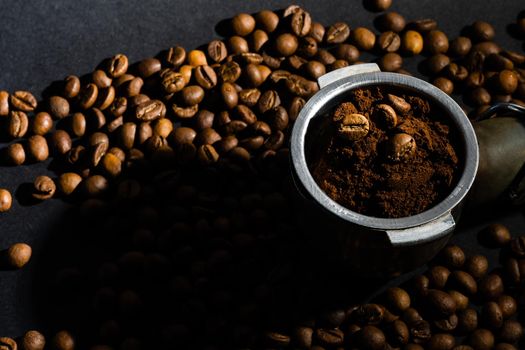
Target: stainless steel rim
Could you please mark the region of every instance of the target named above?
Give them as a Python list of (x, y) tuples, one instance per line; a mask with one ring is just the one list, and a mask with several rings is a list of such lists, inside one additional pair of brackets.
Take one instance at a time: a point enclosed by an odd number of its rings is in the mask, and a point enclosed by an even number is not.
[[(475, 133), (470, 122), (463, 111), (453, 99), (437, 88), (430, 84), (417, 78), (401, 74), (382, 72), (374, 72), (355, 75), (341, 79), (325, 87), (315, 94), (306, 104), (301, 111), (292, 130), (291, 141), (291, 155), (292, 165), (298, 179), (308, 194), (324, 208), (342, 219), (358, 225), (379, 230), (388, 230), (408, 228), (424, 224), (436, 219), (449, 212), (461, 202), (468, 192), (474, 181), (479, 161), (479, 151)], [(463, 172), (456, 186), (448, 196), (437, 205), (422, 213), (408, 217), (400, 218), (380, 218), (363, 215), (348, 209), (340, 205), (327, 196), (314, 180), (308, 168), (305, 151), (305, 138), (310, 122), (318, 113), (322, 107), (334, 98), (356, 88), (365, 86), (386, 84), (412, 89), (434, 101), (447, 112), (458, 129), (458, 134), (463, 137), (464, 151), (464, 165)]]

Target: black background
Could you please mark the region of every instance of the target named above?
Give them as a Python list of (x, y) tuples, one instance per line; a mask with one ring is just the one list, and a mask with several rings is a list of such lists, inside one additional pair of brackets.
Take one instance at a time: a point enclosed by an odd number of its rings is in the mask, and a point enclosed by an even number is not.
[[(56, 1), (40, 0), (26, 1), (2, 0), (0, 4), (0, 89), (14, 91), (20, 89), (32, 91), (37, 97), (52, 82), (71, 74), (81, 75), (90, 72), (103, 59), (118, 53), (126, 53), (131, 62), (154, 55), (163, 49), (176, 45), (192, 48), (206, 43), (217, 36), (215, 26), (219, 21), (231, 17), (238, 12), (252, 13), (266, 8), (273, 9), (283, 8), (291, 3), (283, 1), (159, 1), (129, 0), (112, 1), (100, 0), (71, 1), (67, 0)], [(36, 316), (33, 280), (44, 243), (64, 215), (67, 204), (59, 200), (53, 200), (37, 205), (25, 205), (16, 194), (20, 184), (31, 182), (39, 174), (52, 174), (45, 164), (16, 167), (0, 166), (0, 187), (9, 189), (16, 196), (10, 213), (0, 214), (0, 248), (4, 249), (14, 242), (28, 242), (34, 249), (34, 255), (31, 263), (21, 271), (0, 271), (0, 336), (18, 336), (30, 328), (38, 328), (45, 321)], [(523, 42), (510, 37), (507, 27), (525, 7), (522, 0), (455, 1), (451, 0), (394, 0), (393, 10), (400, 12), (409, 20), (430, 17), (437, 19), (440, 28), (451, 37), (457, 36), (464, 25), (480, 18), (495, 25), (497, 35), (496, 40), (505, 48), (523, 52)], [(336, 1), (299, 1), (312, 15), (315, 20), (327, 25), (340, 20), (348, 22), (352, 27), (363, 26), (371, 27), (376, 14), (366, 11), (359, 0), (340, 0)], [(494, 211), (493, 215), (470, 214), (464, 217), (454, 240), (465, 246), (468, 252), (480, 251), (474, 235), (485, 222), (496, 220), (508, 224), (513, 234), (523, 233), (525, 221), (519, 209)], [(414, 73), (422, 57), (407, 61), (405, 67)], [(73, 229), (69, 234), (76, 235)]]

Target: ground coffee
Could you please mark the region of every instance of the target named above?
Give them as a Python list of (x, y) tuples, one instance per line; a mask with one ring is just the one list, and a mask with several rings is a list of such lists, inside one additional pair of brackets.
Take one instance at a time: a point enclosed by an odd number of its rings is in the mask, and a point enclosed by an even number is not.
[(347, 100), (336, 107), (332, 113), (324, 118), (317, 144), (309, 160), (311, 172), (315, 180), (328, 196), (340, 204), (352, 210), (369, 216), (395, 218), (414, 215), (429, 209), (447, 196), (456, 182), (459, 172), (458, 145), (454, 144), (453, 128), (450, 127), (450, 122), (441, 110), (426, 99), (407, 91), (401, 91), (397, 88), (384, 86), (357, 89), (349, 93)]

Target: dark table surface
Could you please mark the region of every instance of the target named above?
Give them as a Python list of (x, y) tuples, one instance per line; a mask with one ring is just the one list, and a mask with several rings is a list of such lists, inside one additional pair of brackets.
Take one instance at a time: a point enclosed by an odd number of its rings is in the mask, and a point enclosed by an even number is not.
[[(103, 59), (118, 53), (126, 53), (132, 62), (156, 54), (163, 49), (178, 44), (190, 49), (201, 45), (218, 36), (214, 27), (220, 21), (240, 12), (256, 12), (265, 8), (278, 9), (290, 4), (285, 1), (235, 1), (113, 0), (83, 0), (79, 1), (57, 0), (31, 0), (25, 1), (5, 0), (0, 2), (0, 89), (11, 91), (21, 89), (31, 91), (38, 95), (52, 82), (71, 74), (81, 75), (90, 72)], [(58, 199), (35, 205), (28, 205), (16, 195), (20, 184), (31, 182), (38, 174), (53, 174), (46, 163), (36, 165), (13, 167), (0, 166), (0, 187), (9, 189), (15, 196), (12, 211), (0, 215), (0, 250), (15, 242), (27, 242), (34, 247), (34, 257), (31, 263), (21, 271), (0, 271), (0, 336), (18, 336), (30, 328), (38, 328), (43, 321), (35, 315), (36, 291), (33, 284), (37, 265), (44, 243), (63, 216), (68, 205)], [(457, 36), (464, 25), (479, 19), (493, 23), (497, 33), (496, 40), (507, 49), (523, 51), (523, 42), (510, 37), (507, 28), (525, 8), (523, 1), (517, 0), (456, 1), (452, 0), (394, 0), (393, 10), (400, 12), (409, 20), (430, 17), (437, 19), (440, 28), (451, 37)], [(342, 19), (352, 26), (371, 26), (376, 14), (366, 11), (359, 0), (315, 1), (296, 1), (310, 11), (314, 19), (326, 25)], [(507, 224), (514, 234), (523, 233), (525, 220), (519, 209), (495, 209), (491, 215), (468, 215), (457, 230), (454, 241), (461, 243), (468, 252), (482, 251), (476, 242), (475, 233), (488, 222), (497, 221)], [(407, 60), (405, 67), (418, 75), (416, 67), (423, 57)]]

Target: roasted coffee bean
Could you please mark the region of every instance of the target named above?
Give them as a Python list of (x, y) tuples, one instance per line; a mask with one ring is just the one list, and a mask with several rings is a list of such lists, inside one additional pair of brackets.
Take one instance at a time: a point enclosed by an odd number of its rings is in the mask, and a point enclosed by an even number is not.
[(337, 22), (328, 28), (325, 33), (325, 40), (327, 44), (339, 44), (345, 42), (348, 38), (350, 34), (350, 27), (346, 23), (342, 22)]
[(520, 322), (513, 320), (504, 320), (502, 325), (497, 334), (500, 341), (507, 343), (514, 344), (518, 342), (522, 338), (523, 334), (523, 328)]
[(26, 153), (30, 159), (38, 162), (42, 162), (49, 157), (49, 150), (46, 139), (42, 136), (38, 135), (32, 135), (27, 141), (27, 146)]
[(469, 299), (467, 296), (460, 292), (455, 290), (447, 290), (448, 294), (455, 300), (457, 310), (463, 310), (467, 308), (469, 304)]
[(10, 210), (12, 205), (12, 197), (10, 192), (6, 189), (4, 189), (0, 188), (0, 213), (6, 212)]
[(470, 28), (470, 35), (473, 40), (477, 42), (490, 41), (494, 39), (495, 35), (495, 31), (493, 27), (489, 23), (482, 21), (475, 21)]
[(354, 63), (355, 62), (359, 59), (360, 53), (358, 49), (354, 46), (349, 44), (338, 44), (334, 50), (334, 54), (337, 59), (345, 60), (346, 61), (350, 63)]
[(254, 18), (250, 15), (245, 13), (241, 13), (234, 16), (231, 21), (232, 30), (236, 35), (245, 36), (251, 33), (255, 28), (256, 23)]
[(260, 51), (269, 40), (268, 34), (265, 31), (258, 29), (252, 33), (250, 40), (251, 51), (258, 52)]
[(178, 67), (183, 64), (186, 59), (186, 50), (183, 48), (179, 46), (175, 46), (168, 49), (165, 54), (165, 61), (170, 65), (174, 67)]
[(485, 78), (482, 72), (477, 71), (469, 74), (467, 78), (465, 80), (465, 85), (471, 89), (480, 87), (484, 86)]
[(236, 89), (234, 84), (227, 82), (226, 82), (221, 85), (220, 91), (222, 99), (223, 102), (226, 108), (231, 109), (232, 109), (238, 105), (239, 96)]
[(268, 33), (272, 33), (277, 27), (279, 23), (279, 16), (274, 13), (273, 11), (267, 10), (262, 10), (255, 15), (256, 25), (266, 32)]
[(126, 112), (128, 103), (127, 99), (124, 97), (116, 97), (113, 102), (109, 108), (109, 113), (115, 117), (119, 117), (123, 115)]
[(216, 86), (217, 84), (217, 76), (214, 70), (209, 66), (199, 66), (197, 67), (196, 67), (194, 72), (195, 76), (195, 80), (202, 88), (206, 89), (210, 89)]
[(1, 90), (0, 91), (0, 117), (4, 117), (8, 115), (9, 113), (9, 94), (7, 91)]
[(387, 338), (392, 345), (398, 346), (402, 346), (408, 343), (410, 337), (410, 333), (408, 327), (405, 322), (399, 320), (395, 320), (386, 328)]
[(478, 316), (477, 311), (471, 308), (466, 308), (468, 309), (458, 311), (458, 323), (457, 330), (462, 334), (466, 334), (471, 332), (475, 330), (478, 326)]
[(442, 72), (450, 79), (454, 81), (462, 81), (466, 79), (468, 77), (469, 73), (467, 69), (465, 67), (452, 62), (444, 68)]
[[(32, 248), (28, 245), (24, 243), (15, 243), (8, 248), (7, 253), (7, 262), (10, 267), (16, 269), (20, 269), (26, 265), (29, 261), (31, 257), (32, 253)], [(14, 348), (12, 349), (16, 349), (16, 342)]]
[(209, 145), (207, 144), (211, 145), (220, 140), (221, 140), (221, 138), (220, 134), (215, 131), (215, 130), (211, 128), (206, 128), (208, 129), (204, 129), (198, 134), (197, 138), (197, 142), (200, 144)]
[(428, 71), (432, 74), (437, 74), (439, 73), (446, 67), (450, 64), (450, 58), (447, 56), (443, 54), (434, 54), (434, 55), (428, 58), (426, 62), (426, 64)]
[(249, 130), (254, 134), (260, 136), (267, 136), (271, 135), (271, 131), (272, 131), (269, 125), (265, 122), (259, 120), (250, 125), (250, 126)]
[(401, 39), (401, 47), (404, 52), (413, 55), (418, 55), (423, 49), (423, 37), (417, 31), (411, 30), (407, 30), (403, 35)]
[(460, 36), (450, 42), (449, 51), (448, 51), (452, 56), (463, 57), (467, 55), (470, 51), (472, 47), (472, 45), (471, 41), (468, 37)]
[(145, 121), (152, 121), (165, 116), (166, 110), (165, 104), (158, 100), (151, 100), (140, 104), (136, 107), (135, 116), (138, 120)]
[(73, 193), (78, 186), (82, 181), (82, 177), (76, 173), (68, 172), (69, 173), (65, 173), (61, 174), (58, 180), (58, 187), (60, 192), (65, 195), (69, 195)]
[(507, 295), (502, 295), (497, 299), (498, 305), (499, 305), (502, 312), (504, 318), (509, 318), (513, 316), (517, 311), (517, 304), (516, 300), (512, 297)]
[(205, 91), (199, 86), (197, 85), (191, 85), (183, 88), (181, 92), (181, 99), (184, 104), (188, 106), (192, 106), (201, 103), (204, 98)]
[(335, 56), (334, 56), (328, 51), (324, 49), (319, 49), (315, 58), (322, 63), (326, 65), (329, 65), (333, 64), (336, 60)]
[(161, 84), (165, 92), (169, 94), (177, 92), (183, 89), (186, 84), (186, 81), (181, 73), (175, 71), (170, 69), (161, 71), (160, 75), (161, 79)]
[(414, 139), (412, 136), (405, 133), (398, 133), (393, 136), (389, 141), (387, 149), (387, 159), (396, 162), (407, 161), (411, 159), (415, 152), (417, 147)]
[(71, 75), (64, 79), (63, 88), (63, 89), (62, 93), (65, 98), (73, 98), (77, 96), (79, 94), (81, 86), (80, 80), (77, 76)]
[(103, 156), (104, 156), (108, 149), (108, 143), (104, 142), (100, 142), (100, 143), (93, 145), (90, 150), (89, 159), (89, 165), (92, 167), (96, 167), (99, 163)]
[(293, 341), (299, 346), (303, 348), (310, 348), (312, 345), (313, 329), (309, 327), (298, 327), (294, 329), (293, 336)]
[(260, 149), (265, 143), (265, 138), (262, 136), (252, 136), (240, 140), (239, 142), (240, 146), (252, 151)]
[(293, 33), (299, 37), (304, 37), (310, 32), (311, 28), (312, 20), (310, 15), (306, 10), (300, 9), (296, 11), (291, 15), (290, 26)]
[(117, 54), (110, 59), (108, 63), (107, 71), (108, 75), (112, 78), (117, 78), (121, 76), (127, 72), (128, 66), (128, 57), (122, 54)]
[(443, 249), (439, 254), (439, 258), (443, 261), (444, 265), (452, 269), (456, 269), (460, 268), (464, 265), (466, 258), (465, 254), (459, 246), (455, 245), (449, 245)]
[(493, 333), (488, 330), (484, 329), (477, 329), (471, 334), (470, 334), (468, 342), (474, 349), (479, 350), (489, 350), (493, 348), (495, 341)]
[(43, 350), (45, 346), (46, 343), (44, 335), (39, 332), (35, 330), (31, 330), (27, 332), (26, 332), (23, 337), (22, 337), (20, 346), (22, 350)]
[(285, 33), (278, 36), (275, 40), (275, 48), (279, 55), (284, 56), (289, 56), (294, 54), (297, 49), (299, 45), (298, 38), (294, 35), (289, 33)]
[(357, 141), (363, 138), (368, 134), (370, 126), (368, 120), (365, 116), (361, 114), (354, 113), (350, 114), (343, 115), (338, 119), (333, 121), (337, 123), (337, 132), (339, 136), (343, 139), (351, 141)]
[(434, 320), (433, 325), (438, 329), (445, 332), (450, 332), (456, 329), (456, 328), (458, 324), (458, 318), (456, 314), (452, 314), (446, 318)]
[(505, 94), (512, 94), (517, 89), (518, 83), (518, 77), (515, 71), (508, 70), (504, 70), (498, 73), (495, 77), (495, 82), (494, 80), (495, 87), (500, 93)]
[(15, 340), (11, 338), (7, 337), (0, 337), (0, 350), (17, 350), (17, 344)]
[(430, 338), (432, 334), (431, 332), (430, 325), (427, 321), (423, 320), (422, 320), (411, 323), (409, 326), (411, 337), (413, 342), (418, 343), (426, 343)]
[(514, 69), (514, 63), (509, 59), (499, 54), (491, 54), (486, 57), (485, 62), (485, 66), (487, 70), (493, 71), (510, 70)]
[(493, 329), (500, 328), (503, 324), (504, 319), (503, 314), (499, 305), (495, 302), (487, 302), (483, 307), (481, 314), (482, 320), (484, 324), (487, 328)]
[(217, 162), (219, 158), (219, 155), (213, 146), (209, 144), (205, 144), (198, 147), (197, 152), (197, 156), (199, 160), (202, 164), (208, 165)]
[(478, 288), (475, 279), (471, 275), (466, 272), (460, 270), (456, 270), (451, 273), (447, 283), (454, 287), (460, 291), (468, 295), (474, 295), (477, 291)]
[(99, 88), (106, 88), (110, 86), (112, 82), (112, 78), (108, 77), (105, 71), (98, 69), (100, 70), (95, 70), (91, 75), (91, 81)]
[(270, 125), (273, 129), (280, 130), (282, 131), (286, 129), (289, 123), (289, 117), (288, 113), (284, 107), (282, 106), (277, 106), (269, 111), (267, 114)]
[(325, 28), (321, 23), (317, 22), (313, 22), (312, 25), (311, 30), (309, 34), (311, 37), (319, 43), (322, 43), (324, 38), (325, 32)]
[(202, 130), (203, 129), (212, 127), (214, 122), (215, 116), (215, 114), (207, 110), (203, 109), (198, 112), (195, 117), (195, 121), (194, 126), (195, 124), (196, 129)]
[(484, 42), (478, 43), (472, 46), (472, 52), (477, 52), (487, 56), (491, 54), (499, 54), (502, 50), (500, 46), (493, 42), (488, 41)]
[(264, 142), (264, 147), (267, 149), (276, 151), (280, 149), (283, 145), (285, 141), (285, 137), (283, 132), (279, 130), (277, 130), (265, 141)]
[(295, 121), (300, 112), (304, 105), (306, 103), (304, 99), (300, 97), (294, 97), (291, 102), (288, 109), (288, 115), (291, 121)]
[(431, 350), (451, 350), (454, 348), (455, 344), (455, 339), (453, 335), (449, 334), (441, 333), (436, 334), (432, 335), (429, 341), (425, 346), (426, 349)]
[(249, 52), (249, 46), (247, 40), (240, 36), (233, 36), (228, 39), (227, 43), (228, 49), (231, 54), (240, 54), (244, 53)]
[(413, 278), (412, 287), (418, 297), (422, 297), (426, 296), (430, 287), (430, 279), (426, 276), (424, 275), (420, 275)]
[(28, 128), (28, 117), (24, 112), (20, 111), (11, 111), (7, 120), (7, 134), (12, 138), (19, 138), (24, 137), (27, 132)]
[(120, 87), (120, 89), (125, 97), (132, 97), (140, 94), (140, 92), (144, 84), (144, 82), (142, 78), (138, 77), (134, 77), (133, 79), (127, 81), (123, 84)]
[(488, 300), (494, 300), (499, 297), (503, 293), (504, 289), (503, 281), (499, 275), (495, 274), (490, 274), (479, 281), (478, 288), (479, 294), (483, 299)]
[[(161, 118), (163, 119), (158, 119), (155, 123), (153, 129), (153, 134), (158, 135), (164, 138), (167, 138), (170, 133), (172, 132), (173, 128), (173, 123), (167, 118)], [(143, 123), (140, 124), (148, 125), (149, 127), (149, 124)]]
[(473, 90), (469, 93), (469, 100), (476, 106), (480, 106), (489, 104), (491, 101), (491, 97), (490, 93), (484, 88), (480, 87)]
[(292, 55), (286, 59), (287, 64), (294, 70), (300, 70), (301, 67), (308, 62), (307, 60), (297, 55)]
[(384, 71), (390, 72), (395, 71), (401, 68), (403, 63), (403, 61), (402, 57), (398, 54), (393, 52), (390, 52), (379, 58), (378, 63), (379, 67)]
[(274, 90), (269, 90), (265, 92), (264, 92), (259, 99), (257, 104), (258, 108), (261, 113), (264, 113), (280, 105), (281, 101), (280, 100), (279, 94)]
[(175, 144), (192, 143), (196, 136), (197, 136), (197, 132), (194, 130), (190, 128), (186, 127), (179, 127), (174, 130), (172, 134), (172, 138)]
[(395, 311), (402, 312), (409, 308), (411, 303), (411, 299), (409, 295), (405, 290), (398, 287), (392, 287), (387, 289), (385, 293), (386, 300), (390, 310)]
[(511, 242), (512, 238), (510, 232), (506, 226), (499, 224), (491, 224), (479, 232), (478, 238), (481, 243), (490, 248), (499, 248), (503, 247), (507, 245)]
[(386, 11), (392, 4), (392, 0), (366, 0), (365, 3), (365, 7), (377, 12)]
[(108, 153), (107, 153), (101, 158), (100, 163), (102, 168), (105, 174), (112, 177), (116, 177), (121, 174), (122, 168), (122, 161), (116, 156), (112, 154)]
[(427, 300), (430, 312), (437, 316), (444, 317), (448, 317), (456, 311), (456, 305), (455, 301), (448, 293), (438, 290), (433, 289), (429, 291), (426, 300)]
[(439, 265), (435, 265), (429, 269), (428, 274), (429, 282), (431, 286), (437, 289), (443, 289), (445, 286), (451, 273), (449, 269), (443, 266)]
[(161, 70), (162, 66), (161, 61), (156, 58), (146, 58), (139, 62), (137, 66), (137, 71), (140, 77), (145, 79), (153, 75)]
[(297, 96), (302, 97), (309, 97), (319, 90), (319, 86), (318, 86), (317, 82), (311, 81), (304, 78), (304, 77), (293, 74), (292, 73), (285, 81), (286, 86), (289, 92)]
[(52, 152), (58, 155), (62, 155), (67, 153), (72, 147), (72, 142), (71, 138), (67, 132), (63, 130), (57, 130), (50, 136), (50, 144)]
[(226, 46), (223, 41), (217, 40), (213, 40), (208, 44), (207, 51), (210, 58), (215, 62), (220, 62), (224, 60), (227, 56), (228, 54)]
[(92, 132), (101, 129), (106, 124), (106, 120), (105, 116), (103, 112), (97, 108), (91, 108), (88, 112), (86, 116), (87, 129)]
[(245, 89), (241, 90), (238, 94), (239, 99), (241, 103), (250, 107), (252, 107), (256, 105), (261, 95), (261, 91), (256, 88), (253, 88), (249, 89)]
[(6, 158), (8, 163), (14, 165), (20, 165), (24, 163), (26, 158), (25, 153), (23, 146), (19, 143), (14, 143), (10, 145), (9, 145), (6, 150)]
[(375, 107), (374, 111), (374, 115), (376, 119), (376, 121), (390, 129), (395, 127), (397, 125), (398, 121), (397, 115), (394, 109), (390, 105), (386, 104), (380, 104)]
[(39, 112), (34, 118), (31, 122), (30, 129), (31, 127), (31, 132), (36, 135), (44, 135), (46, 134), (52, 129), (53, 125), (53, 121), (49, 113), (45, 112)]
[(315, 337), (320, 344), (324, 346), (333, 347), (342, 345), (344, 341), (344, 334), (341, 330), (337, 329), (329, 329), (319, 328), (315, 330)]
[(135, 141), (137, 126), (135, 123), (130, 122), (126, 122), (120, 127), (118, 136), (119, 142), (120, 145), (125, 149), (130, 149), (134, 146)]
[(131, 74), (128, 74), (126, 73), (117, 78), (113, 79), (112, 85), (117, 88), (119, 88), (125, 84), (126, 83), (135, 78), (135, 76)]
[(35, 97), (31, 93), (27, 91), (16, 91), (10, 95), (10, 105), (12, 109), (24, 112), (31, 112), (35, 110), (37, 106), (37, 101)]
[(360, 334), (359, 338), (359, 342), (361, 346), (365, 349), (383, 349), (386, 344), (386, 339), (385, 335), (382, 330), (374, 326), (368, 325), (363, 327), (359, 333)]
[(428, 33), (425, 37), (424, 43), (424, 47), (427, 52), (434, 55), (437, 54), (441, 54), (446, 53), (449, 47), (449, 42), (446, 34), (441, 31), (437, 30), (433, 30)]
[(403, 16), (396, 12), (390, 12), (383, 14), (377, 18), (377, 23), (379, 28), (382, 32), (386, 31), (401, 32), (405, 28), (406, 22)]
[[(143, 122), (138, 125), (135, 137), (135, 142), (139, 144), (140, 145), (144, 144), (151, 136), (154, 136), (153, 130), (150, 123), (146, 122)], [(155, 136), (161, 136), (156, 134), (155, 134)], [(163, 138), (160, 139), (164, 140)]]
[(520, 258), (525, 257), (525, 236), (519, 236), (514, 238), (513, 238), (510, 243), (510, 248), (512, 253), (516, 258)]
[(98, 95), (98, 88), (95, 84), (91, 83), (87, 85), (80, 91), (80, 92), (78, 96), (78, 103), (81, 109), (88, 109), (93, 106), (97, 99)]
[(61, 332), (56, 333), (52, 340), (52, 347), (57, 350), (74, 350), (75, 346), (75, 342), (73, 337), (69, 332), (65, 331), (59, 331)]
[(48, 101), (48, 105), (49, 111), (52, 116), (57, 119), (62, 119), (69, 115), (70, 108), (69, 103), (65, 98), (58, 96), (51, 96)]
[(391, 106), (395, 109), (397, 113), (403, 114), (407, 113), (411, 108), (411, 105), (404, 99), (398, 96), (392, 94), (388, 94), (387, 97)]
[(376, 37), (374, 33), (368, 29), (364, 27), (357, 27), (350, 32), (350, 37), (354, 44), (360, 49), (367, 51), (372, 49), (375, 45)]
[(46, 176), (38, 176), (35, 180), (33, 184), (33, 188), (32, 197), (39, 200), (46, 200), (53, 197), (56, 190), (56, 186), (54, 182), (50, 177)]
[(112, 85), (110, 87), (99, 90), (98, 97), (97, 95), (97, 100), (94, 105), (96, 107), (101, 110), (105, 110), (111, 106), (115, 99), (116, 93), (115, 89)]
[(381, 51), (386, 52), (395, 52), (400, 48), (401, 44), (401, 39), (398, 34), (392, 31), (388, 31), (381, 33), (382, 34), (378, 37), (377, 44), (378, 47)]
[(275, 332), (266, 332), (264, 335), (265, 338), (265, 342), (270, 346), (281, 347), (285, 347), (289, 345), (290, 343), (290, 336), (281, 333)]
[(213, 146), (220, 152), (218, 153), (227, 153), (232, 150), (238, 146), (238, 140), (235, 136), (231, 135), (227, 135), (229, 136), (224, 137)]
[(88, 197), (97, 197), (103, 195), (107, 190), (109, 185), (107, 179), (101, 175), (93, 175), (88, 177), (81, 183), (84, 194)]
[(437, 29), (438, 25), (436, 21), (434, 19), (426, 18), (427, 19), (422, 19), (410, 22), (407, 26), (408, 27), (420, 33), (424, 33)]
[(232, 83), (236, 81), (240, 76), (242, 72), (240, 67), (239, 64), (234, 61), (230, 61), (223, 64), (219, 67), (219, 75), (221, 78), (223, 82), (230, 82)]
[(321, 63), (317, 61), (309, 61), (302, 67), (306, 74), (308, 76), (312, 79), (317, 79), (326, 73), (326, 69), (324, 65)]

